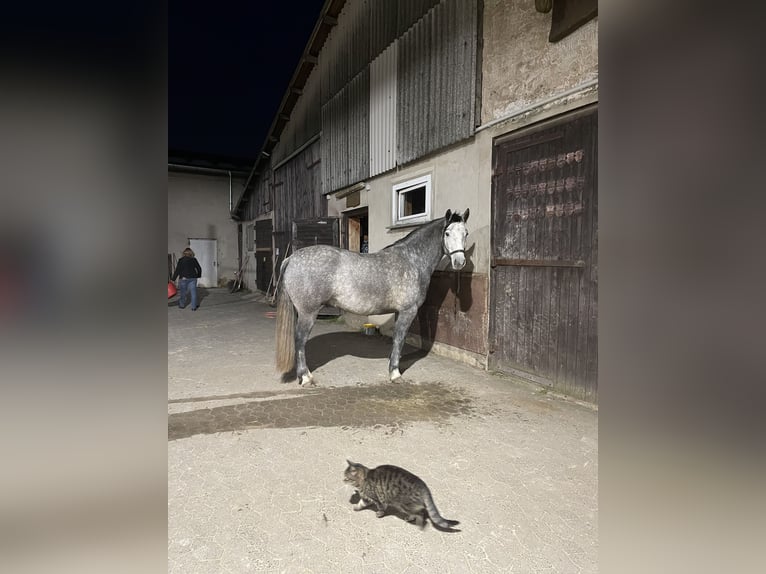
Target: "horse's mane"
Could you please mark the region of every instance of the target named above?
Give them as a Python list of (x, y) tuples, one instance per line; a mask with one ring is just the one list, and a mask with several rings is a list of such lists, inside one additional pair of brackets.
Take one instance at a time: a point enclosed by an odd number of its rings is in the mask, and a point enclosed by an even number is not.
[(426, 231), (436, 227), (438, 223), (444, 224), (444, 218), (442, 217), (423, 224), (408, 234), (382, 249), (385, 250), (401, 244), (408, 243), (426, 233)]
[(382, 249), (383, 250), (402, 244), (407, 243), (415, 239), (416, 239), (441, 223), (445, 227), (449, 224), (463, 221), (461, 214), (457, 212), (453, 212), (448, 223), (445, 224), (445, 218), (441, 217), (428, 222), (424, 223), (408, 234)]

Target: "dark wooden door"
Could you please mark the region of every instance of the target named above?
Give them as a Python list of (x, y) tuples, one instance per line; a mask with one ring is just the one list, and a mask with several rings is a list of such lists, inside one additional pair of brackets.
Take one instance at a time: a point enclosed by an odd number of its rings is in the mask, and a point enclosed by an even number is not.
[(579, 398), (597, 403), (597, 110), (593, 107), (517, 135), (497, 140), (493, 147), (491, 296), (489, 367), (518, 375)]
[(268, 290), (271, 281), (273, 269), (272, 262), (272, 256), (271, 252), (261, 252), (259, 251), (254, 254), (256, 262), (256, 285), (258, 290), (264, 292)]
[[(324, 217), (318, 218), (299, 220), (294, 220), (292, 227), (292, 251), (314, 245), (329, 245), (338, 247), (340, 240), (340, 229), (339, 218), (335, 217)], [(336, 316), (340, 315), (340, 309), (333, 306), (325, 305), (320, 309), (319, 316)]]
[(273, 271), (273, 224), (271, 219), (263, 219), (255, 222), (255, 251), (254, 255), (256, 267), (256, 286), (259, 291), (266, 292), (272, 279)]
[(312, 245), (324, 244), (323, 245), (339, 246), (339, 219), (336, 217), (325, 217), (300, 220), (294, 220), (292, 226), (292, 251)]

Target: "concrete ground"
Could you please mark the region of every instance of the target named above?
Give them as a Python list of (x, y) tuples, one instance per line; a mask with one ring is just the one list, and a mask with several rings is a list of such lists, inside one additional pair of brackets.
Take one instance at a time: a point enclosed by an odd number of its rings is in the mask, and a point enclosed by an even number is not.
[[(390, 338), (351, 331), (338, 320), (320, 320), (312, 332), (306, 354), (318, 386), (302, 389), (293, 381), (283, 384), (274, 369), (274, 309), (260, 296), (215, 289), (206, 292), (198, 311), (180, 310), (172, 298), (168, 305), (168, 570), (174, 573), (264, 572), (307, 573), (395, 573), (433, 572), (588, 573), (597, 571), (598, 546), (598, 418), (596, 409), (548, 394), (533, 386), (406, 346), (404, 383), (394, 385), (386, 380)], [(371, 467), (388, 463), (406, 468), (425, 480), (443, 517), (460, 521), (459, 532), (441, 532), (428, 523), (423, 530), (394, 515), (377, 518), (373, 510), (353, 511), (349, 502), (354, 490), (342, 481), (347, 458)]]

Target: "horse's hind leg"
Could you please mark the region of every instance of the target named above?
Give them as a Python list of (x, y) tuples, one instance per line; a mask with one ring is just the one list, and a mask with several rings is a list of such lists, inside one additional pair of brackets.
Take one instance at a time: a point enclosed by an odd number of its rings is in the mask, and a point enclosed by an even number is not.
[(401, 378), (401, 374), (399, 370), (399, 363), (401, 352), (407, 332), (412, 322), (417, 314), (417, 306), (412, 307), (398, 312), (396, 318), (393, 335), (393, 345), (389, 365), (389, 374), (391, 382)]
[(304, 385), (309, 383), (313, 383), (313, 376), (307, 366), (305, 351), (305, 346), (318, 314), (318, 309), (316, 313), (310, 314), (298, 313), (298, 316), (295, 333), (296, 365), (296, 374), (299, 385)]

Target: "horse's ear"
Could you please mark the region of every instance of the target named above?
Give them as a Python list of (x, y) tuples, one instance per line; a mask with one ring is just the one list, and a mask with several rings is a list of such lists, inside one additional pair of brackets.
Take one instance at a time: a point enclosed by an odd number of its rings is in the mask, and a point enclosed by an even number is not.
[(462, 217), (462, 219), (464, 223), (468, 221), (467, 220), (469, 216), (469, 208), (467, 208), (463, 214)]
[(446, 212), (445, 217), (445, 223), (448, 225), (450, 222), (452, 216), (452, 212), (449, 208)]

